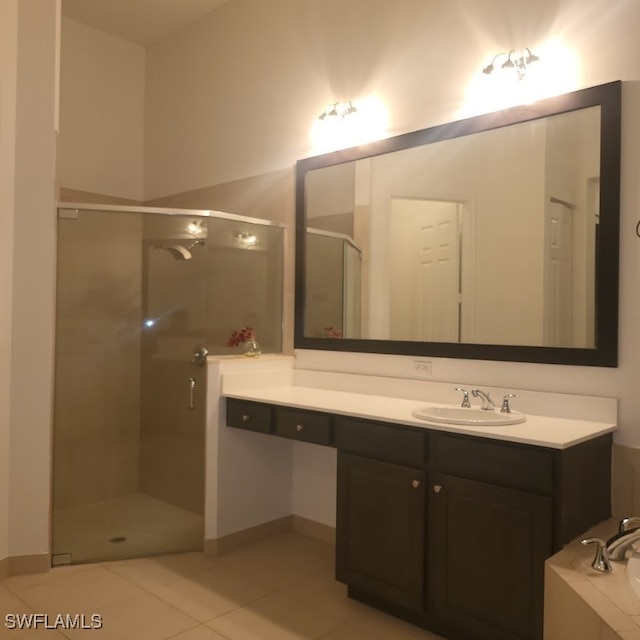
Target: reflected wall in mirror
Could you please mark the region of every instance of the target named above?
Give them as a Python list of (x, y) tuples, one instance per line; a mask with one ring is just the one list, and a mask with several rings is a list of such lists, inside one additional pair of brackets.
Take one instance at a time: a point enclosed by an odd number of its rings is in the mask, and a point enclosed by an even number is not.
[(369, 145), (298, 162), (297, 231), (296, 347), (611, 366), (617, 365), (617, 297), (620, 154), (620, 83), (611, 83), (522, 107), (408, 134)]

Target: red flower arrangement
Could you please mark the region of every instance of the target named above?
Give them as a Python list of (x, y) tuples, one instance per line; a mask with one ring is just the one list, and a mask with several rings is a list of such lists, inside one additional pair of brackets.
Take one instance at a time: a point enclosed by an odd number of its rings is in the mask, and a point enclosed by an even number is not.
[(342, 330), (337, 328), (335, 328), (332, 326), (326, 326), (328, 327), (324, 327), (324, 329), (326, 337), (331, 338), (341, 338), (343, 337)]
[(253, 328), (247, 326), (243, 328), (238, 331), (233, 331), (231, 335), (226, 342), (226, 346), (231, 347), (235, 347), (250, 341), (255, 341), (256, 334)]

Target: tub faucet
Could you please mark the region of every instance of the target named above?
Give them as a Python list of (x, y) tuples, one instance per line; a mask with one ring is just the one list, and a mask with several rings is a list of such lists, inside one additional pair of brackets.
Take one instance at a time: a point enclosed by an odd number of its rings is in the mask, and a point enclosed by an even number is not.
[(490, 410), (494, 410), (495, 406), (489, 394), (479, 389), (475, 388), (471, 392), (474, 397), (480, 397), (482, 404), (481, 409), (489, 411)]
[(629, 517), (621, 520), (619, 524), (619, 528), (617, 533), (606, 541), (599, 538), (582, 539), (582, 545), (592, 544), (596, 544), (596, 555), (591, 565), (593, 569), (602, 572), (608, 572), (613, 571), (609, 560), (621, 561), (625, 560), (626, 552), (633, 547), (636, 542), (640, 542), (640, 517)]
[(584, 545), (592, 544), (596, 544), (596, 554), (591, 564), (591, 566), (594, 570), (602, 572), (611, 572), (612, 568), (605, 541), (599, 538), (590, 538), (588, 539), (584, 539), (580, 542)]
[(611, 537), (606, 543), (606, 547), (608, 555), (611, 560), (624, 560), (627, 551), (633, 547), (634, 543), (640, 542), (640, 517), (629, 517), (620, 521), (619, 529), (618, 533)]

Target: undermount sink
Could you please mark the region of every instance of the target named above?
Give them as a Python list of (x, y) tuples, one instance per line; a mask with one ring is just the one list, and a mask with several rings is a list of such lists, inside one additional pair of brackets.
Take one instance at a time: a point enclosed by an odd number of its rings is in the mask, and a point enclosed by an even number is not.
[(482, 426), (496, 426), (517, 424), (524, 422), (526, 418), (524, 414), (514, 411), (510, 413), (502, 413), (497, 410), (484, 410), (477, 408), (468, 408), (449, 406), (420, 407), (412, 411), (413, 416), (423, 420), (435, 423)]

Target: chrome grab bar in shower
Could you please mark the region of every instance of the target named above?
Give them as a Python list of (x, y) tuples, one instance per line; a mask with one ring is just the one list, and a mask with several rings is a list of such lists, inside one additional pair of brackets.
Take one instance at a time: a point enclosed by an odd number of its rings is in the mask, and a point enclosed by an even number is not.
[(188, 410), (191, 411), (195, 410), (195, 405), (194, 401), (196, 381), (194, 377), (189, 377), (189, 399)]

